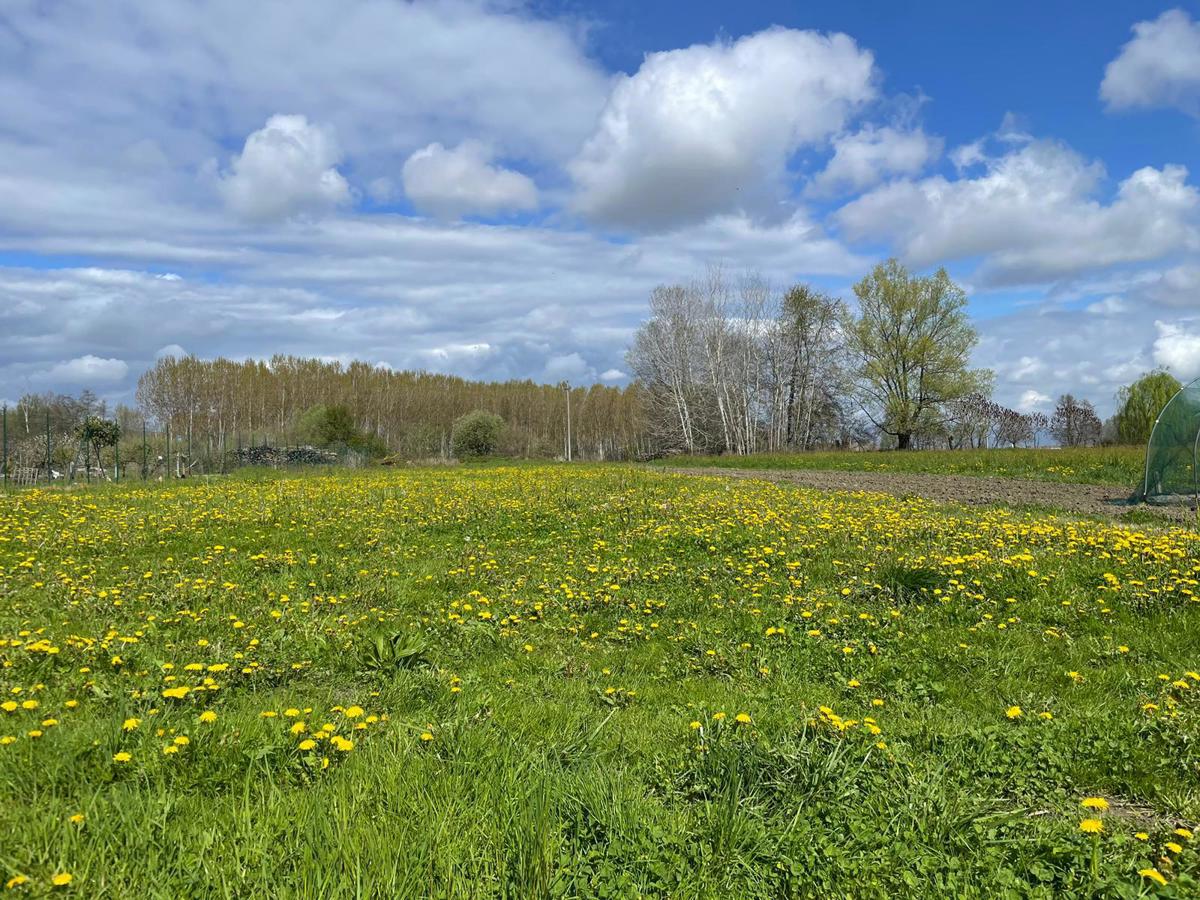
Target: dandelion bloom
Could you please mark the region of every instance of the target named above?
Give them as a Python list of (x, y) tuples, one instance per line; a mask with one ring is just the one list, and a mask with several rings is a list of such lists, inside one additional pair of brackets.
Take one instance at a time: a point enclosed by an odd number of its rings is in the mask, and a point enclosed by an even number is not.
[(211, 710), (206, 710), (199, 715), (199, 721), (203, 723), (211, 723), (217, 720), (217, 714)]
[(334, 735), (331, 740), (331, 742), (338, 751), (346, 752), (350, 751), (354, 746), (353, 742), (338, 735)]
[(1155, 868), (1147, 868), (1145, 869), (1139, 870), (1138, 874), (1161, 885), (1167, 885), (1167, 879)]
[(81, 813), (77, 813), (69, 817), (69, 821), (74, 824), (82, 824), (85, 820), (85, 815)]
[(125, 751), (120, 751), (113, 755), (113, 760), (118, 763), (128, 763), (132, 758), (131, 754)]
[(1134, 836), (1136, 840), (1143, 841), (1148, 841), (1149, 837), (1148, 833), (1144, 832), (1137, 832)]
[(52, 884), (57, 887), (65, 886), (70, 884), (73, 878), (73, 876), (69, 873), (58, 873), (52, 876), (51, 881)]
[(424, 742), (428, 742), (433, 740), (434, 738), (433, 734), (427, 731), (420, 734), (420, 740)]
[(1181, 853), (1183, 849), (1181, 845), (1175, 842), (1168, 842), (1164, 845), (1166, 849), (1175, 854)]
[(744, 712), (739, 712), (735, 717), (735, 721), (740, 724), (750, 724), (752, 720), (750, 715)]
[(1109, 804), (1106, 799), (1099, 797), (1087, 797), (1081, 801), (1081, 806), (1085, 808), (1106, 811), (1109, 809)]
[(1090, 818), (1085, 818), (1079, 824), (1079, 828), (1082, 832), (1090, 834), (1098, 834), (1103, 831), (1103, 823), (1100, 819)]
[(691, 721), (688, 726), (693, 730), (699, 730), (702, 726), (700, 722), (696, 720)]
[(1023, 714), (1022, 709), (1018, 706), (1014, 705), (1009, 707), (1006, 711), (1006, 716), (1011, 720), (1019, 719)]
[(300, 742), (298, 746), (301, 751), (308, 751), (314, 749), (316, 746), (316, 741), (310, 738), (311, 739), (306, 739)]
[(360, 706), (354, 705), (344, 710), (345, 717), (350, 718), (356, 718), (362, 716), (364, 711)]
[(6, 881), (5, 886), (6, 889), (12, 889), (26, 883), (28, 880), (28, 876), (17, 874)]
[(1187, 840), (1191, 840), (1193, 837), (1193, 831), (1181, 827), (1174, 830), (1173, 833)]

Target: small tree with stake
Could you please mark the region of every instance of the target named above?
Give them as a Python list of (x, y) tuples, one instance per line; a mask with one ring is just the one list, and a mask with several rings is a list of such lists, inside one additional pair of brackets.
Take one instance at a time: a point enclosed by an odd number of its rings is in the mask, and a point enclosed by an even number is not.
[(118, 422), (93, 415), (86, 417), (76, 430), (76, 434), (80, 441), (94, 453), (96, 461), (100, 462), (102, 448), (116, 446), (120, 438), (121, 430)]

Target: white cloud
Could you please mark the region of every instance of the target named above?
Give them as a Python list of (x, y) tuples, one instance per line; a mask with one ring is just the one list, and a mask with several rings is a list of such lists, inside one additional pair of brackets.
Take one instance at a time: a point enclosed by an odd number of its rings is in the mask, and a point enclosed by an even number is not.
[(1193, 115), (1200, 115), (1200, 22), (1194, 22), (1183, 9), (1172, 9), (1163, 13), (1157, 19), (1139, 22), (1133, 26), (1134, 37), (1124, 45), (1118, 57), (1107, 65), (1099, 94), (1111, 110), (1141, 107), (1176, 107)]
[(851, 238), (883, 238), (895, 241), (900, 254), (918, 266), (984, 255), (985, 259), (978, 276), (982, 283), (1003, 284), (1037, 283), (1119, 264), (1152, 261), (1173, 253), (1200, 248), (1197, 220), (1200, 209), (1200, 191), (1187, 182), (1187, 170), (1182, 166), (1142, 167), (1120, 183), (1110, 203), (1096, 199), (1105, 174), (1101, 163), (1089, 163), (1063, 143), (1036, 140), (994, 157), (982, 157), (985, 169), (980, 175), (950, 180), (940, 175), (918, 181), (902, 180), (878, 188), (844, 206), (835, 216)]
[[(1157, 336), (1153, 345), (1153, 357), (1156, 364), (1165, 367), (1182, 380), (1190, 380), (1200, 376), (1200, 323), (1196, 320), (1185, 320), (1181, 322), (1155, 321)], [(1193, 322), (1197, 325), (1196, 331), (1190, 327)]]
[(1022, 393), (1017, 403), (1016, 408), (1018, 411), (1026, 413), (1037, 411), (1045, 411), (1053, 401), (1051, 397), (1034, 389), (1029, 389)]
[(1136, 288), (1135, 295), (1138, 299), (1173, 307), (1200, 307), (1200, 265), (1185, 263), (1170, 268), (1160, 273), (1153, 275)]
[(916, 175), (941, 154), (942, 139), (927, 135), (919, 128), (905, 130), (892, 127), (876, 127), (868, 125), (856, 133), (843, 135), (834, 140), (834, 154), (825, 168), (813, 179), (811, 190), (815, 195), (826, 196), (842, 192), (858, 192), (894, 175)]
[(175, 342), (161, 347), (154, 355), (156, 359), (164, 359), (169, 358), (182, 359), (187, 357), (188, 355), (184, 348)]
[(247, 137), (242, 153), (232, 160), (231, 171), (220, 179), (220, 190), (226, 202), (235, 213), (250, 221), (278, 220), (302, 213), (324, 212), (350, 201), (349, 184), (335, 167), (341, 161), (341, 153), (330, 129), (309, 123), (304, 115), (272, 115), (263, 127)]
[(538, 202), (537, 190), (532, 180), (519, 172), (491, 165), (491, 151), (478, 141), (465, 141), (456, 148), (448, 149), (439, 143), (432, 143), (410, 155), (403, 168), (404, 191), (417, 209), (444, 219), (453, 219), (472, 214), (489, 216), (503, 213), (536, 209)]
[(563, 380), (576, 381), (587, 379), (592, 375), (592, 370), (582, 356), (577, 351), (566, 354), (553, 355), (547, 361), (543, 370), (543, 375), (546, 381), (555, 382)]
[(605, 371), (600, 375), (600, 380), (611, 383), (629, 378), (629, 374), (619, 369), (613, 368)]
[(1093, 302), (1086, 307), (1086, 312), (1096, 315), (1113, 315), (1123, 313), (1129, 311), (1129, 306), (1123, 298), (1115, 295), (1110, 295), (1099, 301)]
[(128, 372), (128, 364), (121, 359), (101, 358), (91, 354), (83, 356), (59, 363), (51, 368), (47, 374), (48, 379), (55, 382), (63, 382), (86, 387), (99, 384), (106, 384), (122, 380)]
[(800, 146), (818, 144), (842, 129), (852, 112), (875, 95), (873, 57), (847, 36), (776, 28), (728, 42), (649, 54), (636, 74), (618, 78), (595, 132), (568, 167), (578, 186), (575, 209), (597, 222), (622, 228), (649, 229), (672, 227), (740, 209), (767, 210), (780, 199), (787, 161)]

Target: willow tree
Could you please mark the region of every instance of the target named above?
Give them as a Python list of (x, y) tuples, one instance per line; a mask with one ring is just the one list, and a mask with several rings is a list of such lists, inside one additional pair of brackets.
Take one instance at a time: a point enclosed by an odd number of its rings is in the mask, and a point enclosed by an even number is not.
[(939, 406), (973, 393), (986, 393), (990, 387), (991, 371), (968, 368), (970, 352), (979, 338), (966, 313), (967, 297), (942, 268), (931, 276), (914, 276), (898, 261), (891, 258), (854, 286), (859, 312), (846, 316), (845, 329), (848, 348), (856, 360), (862, 406), (882, 432), (895, 436), (899, 449), (911, 448), (913, 435), (935, 419)]
[(1117, 436), (1120, 443), (1128, 445), (1144, 444), (1148, 441), (1158, 417), (1166, 405), (1183, 386), (1178, 380), (1165, 371), (1155, 370), (1142, 376), (1131, 385), (1122, 388), (1118, 393)]

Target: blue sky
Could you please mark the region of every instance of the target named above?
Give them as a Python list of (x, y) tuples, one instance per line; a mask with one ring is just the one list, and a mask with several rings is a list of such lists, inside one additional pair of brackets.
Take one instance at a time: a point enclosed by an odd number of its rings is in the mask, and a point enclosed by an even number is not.
[(239, 357), (292, 353), (493, 378), (626, 382), (623, 354), (653, 285), (698, 277), (709, 264), (766, 275), (778, 289), (803, 280), (844, 296), (875, 260), (894, 254), (922, 272), (944, 264), (968, 290), (981, 338), (975, 361), (997, 371), (997, 399), (1026, 410), (1047, 409), (1058, 392), (1073, 391), (1110, 410), (1116, 388), (1159, 365), (1185, 379), (1200, 373), (1200, 3), (726, 3), (428, 0), (113, 2), (15, 0), (0, 13), (0, 398), (11, 401), (26, 391), (92, 389), (112, 399), (131, 399), (138, 375), (164, 352)]

